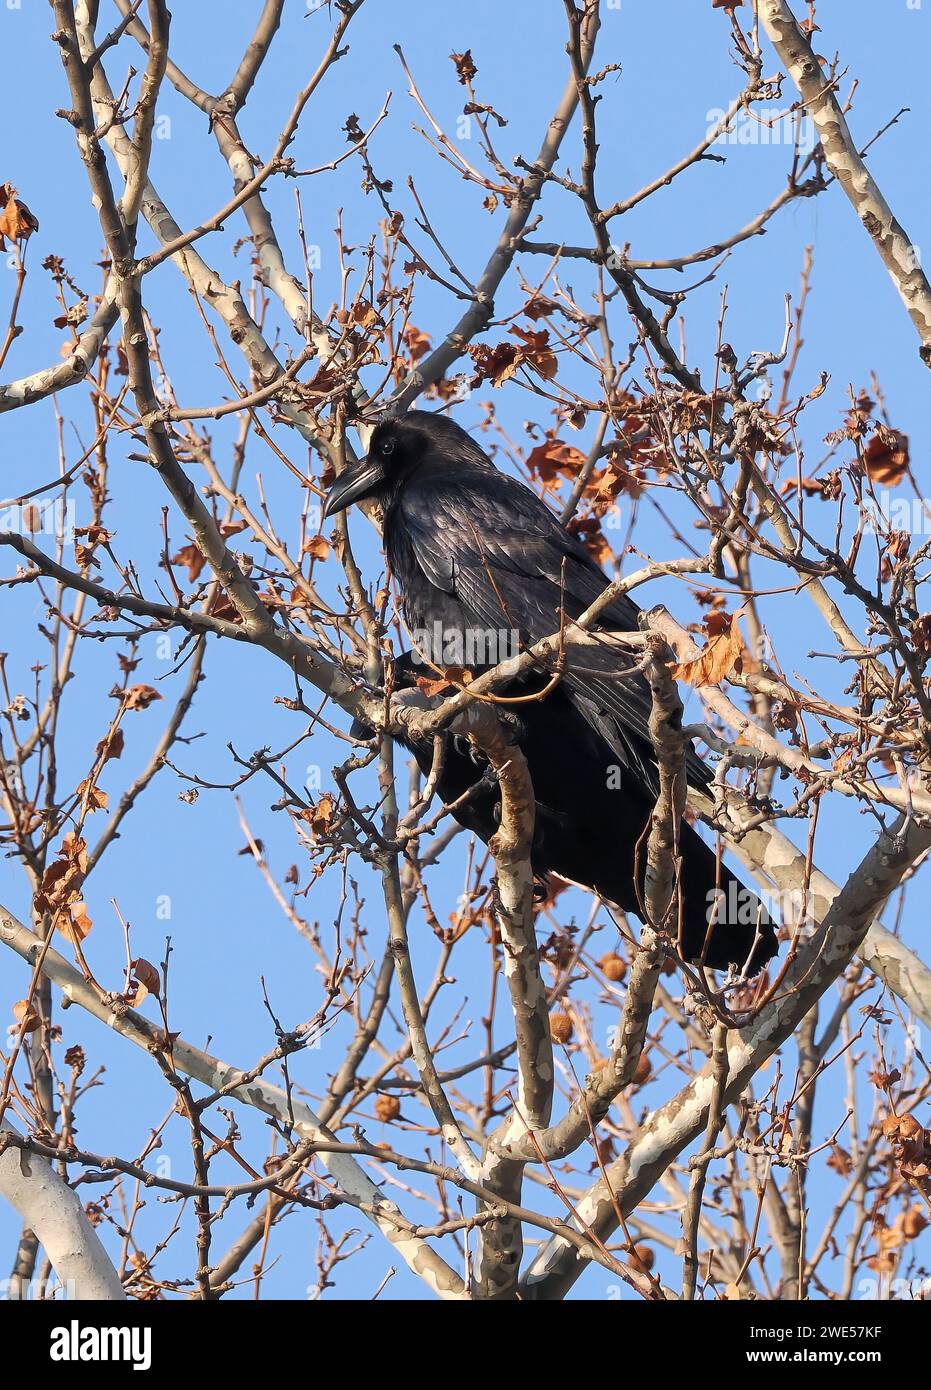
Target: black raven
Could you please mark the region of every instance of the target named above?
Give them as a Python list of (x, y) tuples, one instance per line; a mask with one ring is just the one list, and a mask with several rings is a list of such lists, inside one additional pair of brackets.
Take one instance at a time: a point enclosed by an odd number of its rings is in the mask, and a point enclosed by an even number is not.
[[(615, 754), (581, 715), (560, 686), (543, 699), (510, 706), (503, 715), (509, 735), (526, 757), (537, 803), (531, 859), (534, 873), (543, 879), (551, 875), (592, 890), (627, 913), (640, 914), (645, 864), (643, 845), (638, 859), (636, 846), (648, 829), (654, 798), (630, 779), (622, 788), (611, 772), (616, 766)], [(748, 976), (756, 973), (777, 951), (773, 925), (755, 895), (743, 886), (687, 822), (680, 827), (682, 921), (680, 947), (685, 958), (722, 971), (733, 962)], [(445, 733), (436, 793), (444, 805), (457, 803), (453, 818), (487, 844), (500, 823), (500, 794), (496, 779), (479, 751), (455, 734)], [(418, 691), (417, 677), (431, 674), (413, 652), (396, 657), (390, 678), (400, 700), (426, 707), (440, 702)], [(433, 738), (405, 743), (426, 778), (434, 768)], [(508, 683), (508, 695), (530, 694), (542, 681), (531, 674)], [(353, 722), (353, 735), (366, 738), (371, 733), (361, 721)]]
[[(497, 470), (472, 438), (447, 417), (416, 411), (382, 421), (374, 430), (367, 457), (341, 475), (327, 496), (326, 516), (366, 497), (379, 499), (384, 513), (384, 540), (389, 567), (400, 588), (405, 620), (421, 653), (438, 666), (491, 667), (560, 629), (560, 617), (577, 618), (604, 590), (609, 582), (590, 555), (531, 490)], [(575, 646), (563, 679), (543, 699), (516, 706), (517, 739), (527, 756), (538, 805), (539, 830), (533, 865), (539, 872), (552, 871), (595, 889), (627, 911), (638, 911), (634, 850), (645, 831), (658, 788), (656, 762), (648, 730), (652, 696), (641, 675), (617, 676), (632, 663), (612, 644)], [(775, 932), (765, 915), (757, 938), (758, 901), (725, 870), (691, 827), (681, 826), (684, 952), (693, 959), (701, 955), (717, 884), (724, 891), (704, 959), (714, 969), (735, 965), (757, 969), (776, 952)], [(447, 802), (472, 785), (482, 773), (453, 746), (439, 791)], [(603, 612), (594, 634), (637, 630), (638, 608), (624, 595)], [(495, 792), (465, 808), (462, 821), (487, 840), (494, 831)], [(690, 748), (685, 771), (693, 787), (708, 785), (709, 769)], [(540, 689), (546, 678), (532, 671), (501, 693)], [(415, 748), (414, 755), (428, 765), (433, 749)]]

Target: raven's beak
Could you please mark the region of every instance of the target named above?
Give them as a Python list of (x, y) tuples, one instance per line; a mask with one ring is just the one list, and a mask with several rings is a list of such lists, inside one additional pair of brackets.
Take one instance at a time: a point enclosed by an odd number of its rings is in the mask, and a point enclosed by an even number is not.
[(338, 478), (328, 493), (324, 508), (323, 517), (327, 518), (343, 510), (354, 502), (364, 498), (373, 492), (384, 480), (383, 468), (380, 462), (364, 458), (344, 471)]

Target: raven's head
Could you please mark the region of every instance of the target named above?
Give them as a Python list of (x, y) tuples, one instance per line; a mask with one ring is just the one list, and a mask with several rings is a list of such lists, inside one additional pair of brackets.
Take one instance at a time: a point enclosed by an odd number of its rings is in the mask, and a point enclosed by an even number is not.
[(448, 417), (423, 411), (411, 411), (406, 414), (383, 418), (373, 431), (367, 456), (343, 472), (328, 493), (323, 515), (328, 517), (363, 499), (372, 498), (385, 502), (391, 499), (429, 454), (432, 461), (440, 465), (466, 462), (492, 467), (482, 450), (461, 427)]

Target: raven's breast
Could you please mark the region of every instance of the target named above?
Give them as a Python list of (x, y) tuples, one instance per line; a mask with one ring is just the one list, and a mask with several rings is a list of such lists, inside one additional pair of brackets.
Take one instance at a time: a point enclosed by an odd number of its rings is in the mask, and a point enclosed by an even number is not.
[(487, 651), (484, 630), (476, 625), (474, 617), (453, 593), (432, 582), (420, 564), (408, 530), (392, 508), (385, 517), (384, 540), (389, 569), (399, 588), (403, 615), (414, 648), (436, 666), (443, 668), (457, 666), (476, 670), (497, 665), (499, 661), (512, 654), (509, 650), (498, 655), (497, 649)]

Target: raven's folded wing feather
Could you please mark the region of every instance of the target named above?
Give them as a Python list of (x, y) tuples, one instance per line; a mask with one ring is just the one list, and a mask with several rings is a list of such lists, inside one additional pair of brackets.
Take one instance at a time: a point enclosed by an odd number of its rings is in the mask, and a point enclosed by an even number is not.
[[(574, 620), (603, 593), (609, 581), (582, 546), (561, 524), (537, 496), (508, 475), (483, 473), (480, 478), (447, 464), (441, 472), (418, 480), (418, 488), (406, 491), (400, 502), (403, 525), (416, 560), (427, 580), (440, 591), (454, 596), (473, 625), (487, 630), (516, 629), (529, 645), (559, 630), (561, 611)], [(579, 709), (606, 739), (622, 763), (632, 768), (655, 790), (657, 785), (648, 726), (652, 700), (647, 682), (639, 675), (623, 675), (635, 663), (615, 643), (574, 645), (565, 678)], [(591, 634), (637, 630), (638, 608), (623, 594), (607, 607)], [(691, 748), (686, 762), (689, 780), (700, 787), (709, 781), (709, 770)]]

